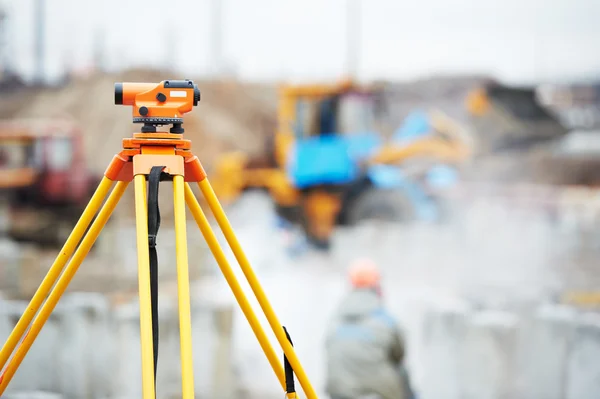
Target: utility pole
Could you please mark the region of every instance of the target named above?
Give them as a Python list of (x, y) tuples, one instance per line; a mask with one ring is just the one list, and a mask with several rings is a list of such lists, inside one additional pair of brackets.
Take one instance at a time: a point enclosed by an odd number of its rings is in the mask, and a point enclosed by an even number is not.
[(44, 63), (45, 53), (45, 43), (44, 39), (45, 35), (45, 0), (36, 0), (34, 8), (35, 18), (34, 17), (36, 31), (35, 38), (35, 65), (36, 73), (35, 80), (40, 84), (45, 81), (45, 67)]
[(209, 61), (209, 65), (212, 65), (212, 71), (215, 76), (219, 76), (222, 71), (222, 57), (223, 53), (222, 48), (222, 35), (223, 25), (222, 14), (223, 0), (212, 0), (212, 19), (211, 23), (212, 29), (212, 40), (211, 47), (212, 53)]
[(2, 4), (0, 4), (0, 69), (0, 80), (5, 79), (11, 73), (11, 69), (9, 53), (8, 46), (8, 17), (7, 13)]
[(347, 41), (346, 46), (346, 66), (348, 78), (355, 79), (357, 78), (361, 37), (360, 14), (360, 0), (347, 0), (346, 19), (347, 17), (346, 26), (346, 37)]
[(93, 58), (94, 68), (96, 72), (105, 72), (106, 62), (105, 41), (105, 37), (104, 30), (100, 28), (97, 28), (94, 35), (93, 50)]
[(170, 21), (166, 21), (165, 32), (165, 41), (164, 45), (166, 58), (165, 59), (164, 70), (171, 73), (174, 65), (177, 65), (177, 56), (178, 52), (177, 41), (177, 35), (176, 26), (171, 23)]

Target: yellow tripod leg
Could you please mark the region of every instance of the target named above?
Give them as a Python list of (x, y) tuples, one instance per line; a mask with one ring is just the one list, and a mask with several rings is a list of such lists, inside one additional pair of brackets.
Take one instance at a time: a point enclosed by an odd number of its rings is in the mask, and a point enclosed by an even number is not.
[(33, 321), (29, 332), (25, 337), (0, 378), (0, 398), (22, 361), (61, 297), (65, 291), (68, 285), (99, 235), (119, 201), (128, 186), (128, 182), (119, 182), (100, 211), (97, 218), (93, 223), (65, 270), (58, 280), (54, 288), (38, 314)]
[(257, 339), (283, 389), (285, 390), (285, 376), (283, 368), (276, 353), (271, 345), (239, 283), (215, 235), (190, 186), (186, 182), (185, 191), (185, 197), (189, 208), (210, 249), (233, 293), (239, 305), (247, 319)]
[(225, 237), (231, 248), (259, 303), (275, 335), (291, 365), (308, 399), (317, 399), (317, 396), (295, 352), (293, 347), (289, 342), (284, 331), (257, 278), (244, 252), (210, 183), (207, 177), (198, 184)]
[(27, 328), (38, 311), (42, 303), (52, 288), (85, 232), (91, 221), (94, 216), (100, 208), (110, 189), (112, 181), (104, 177), (89, 202), (80, 218), (59, 253), (39, 287), (2, 348), (0, 351), (0, 370), (2, 370)]
[(194, 391), (193, 370), (191, 316), (190, 295), (186, 225), (184, 190), (184, 177), (176, 174), (173, 178), (175, 231), (176, 239), (176, 256), (178, 288), (178, 299), (180, 330), (180, 346), (182, 378), (182, 394), (183, 399), (194, 399)]
[(146, 175), (137, 175), (134, 177), (135, 199), (136, 223), (136, 230), (138, 261), (138, 271), (140, 318), (140, 334), (142, 369), (142, 387), (143, 399), (155, 399), (153, 345), (150, 281), (148, 237), (148, 223), (146, 193)]

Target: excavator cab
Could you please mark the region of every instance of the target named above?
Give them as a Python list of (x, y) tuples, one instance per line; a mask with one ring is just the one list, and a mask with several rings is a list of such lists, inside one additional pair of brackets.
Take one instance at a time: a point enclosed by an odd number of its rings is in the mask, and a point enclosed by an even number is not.
[(331, 135), (350, 136), (374, 130), (375, 122), (379, 115), (377, 108), (377, 103), (373, 94), (359, 94), (350, 92), (330, 96), (314, 101), (316, 112), (312, 115), (314, 127), (308, 132), (300, 132), (302, 137), (321, 135)]
[(379, 91), (369, 88), (365, 89), (350, 87), (348, 88), (339, 88), (338, 92), (327, 93), (323, 95), (314, 95), (298, 96), (293, 100), (296, 104), (296, 117), (294, 129), (296, 139), (327, 135), (346, 136), (351, 136), (375, 131), (385, 124), (384, 118), (385, 112)]
[(360, 172), (360, 162), (381, 143), (381, 134), (380, 130), (382, 114), (377, 88), (357, 86), (349, 82), (345, 85), (316, 87), (310, 90), (304, 87), (288, 89), (286, 94), (294, 109), (293, 124), (293, 132), (283, 166), (287, 169), (288, 176), (296, 187), (306, 190), (313, 188), (326, 186), (330, 191), (338, 186), (343, 186), (356, 180)]

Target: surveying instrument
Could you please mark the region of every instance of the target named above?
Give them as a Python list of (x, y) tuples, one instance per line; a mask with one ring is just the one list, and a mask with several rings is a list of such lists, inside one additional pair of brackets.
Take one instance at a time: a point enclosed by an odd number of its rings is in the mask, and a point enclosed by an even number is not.
[[(115, 104), (133, 106), (133, 122), (143, 124), (141, 132), (123, 140), (123, 148), (110, 162), (99, 185), (55, 260), (0, 352), (0, 396), (3, 394), (25, 356), (82, 262), (89, 252), (131, 181), (134, 186), (138, 267), (142, 389), (143, 399), (155, 399), (155, 388), (158, 347), (158, 281), (156, 247), (156, 238), (160, 222), (158, 203), (159, 181), (172, 181), (173, 187), (181, 367), (183, 399), (194, 399), (191, 318), (185, 207), (186, 203), (280, 383), (287, 398), (297, 398), (293, 379), (295, 374), (308, 399), (317, 399), (316, 395), (296, 355), (288, 332), (279, 322), (236, 236), (197, 156), (192, 153), (190, 140), (183, 139), (183, 116), (200, 103), (200, 89), (191, 80), (166, 80), (159, 83), (115, 83)], [(263, 311), (284, 353), (284, 367), (266, 336), (189, 184), (197, 183)], [(169, 132), (157, 132), (156, 127), (171, 124)], [(108, 195), (114, 181), (116, 187)]]

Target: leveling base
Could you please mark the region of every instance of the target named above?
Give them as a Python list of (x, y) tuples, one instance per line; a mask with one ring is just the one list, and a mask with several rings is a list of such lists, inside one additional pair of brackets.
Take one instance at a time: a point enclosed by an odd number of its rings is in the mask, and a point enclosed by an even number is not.
[[(198, 158), (191, 153), (191, 141), (183, 139), (181, 134), (161, 133), (140, 133), (123, 140), (123, 149), (110, 163), (101, 182), (50, 269), (0, 352), (0, 396), (3, 394), (25, 356), (105, 225), (131, 181), (134, 181), (140, 312), (140, 334), (142, 362), (142, 385), (143, 399), (155, 399), (156, 354), (158, 342), (156, 326), (158, 322), (153, 314), (157, 294), (154, 290), (156, 281), (152, 279), (152, 252), (155, 246), (156, 231), (148, 232), (151, 224), (156, 230), (161, 221), (148, 217), (150, 205), (146, 197), (148, 185), (156, 184), (156, 191), (159, 182), (151, 177), (158, 169), (162, 180), (173, 180), (178, 298), (183, 399), (194, 399), (191, 320), (185, 207), (186, 203), (199, 228), (288, 398), (295, 398), (294, 373), (308, 398), (312, 399), (317, 397), (296, 355), (287, 331), (279, 322), (218, 200)], [(190, 182), (197, 183), (261, 307), (284, 353), (284, 368), (266, 336), (190, 186)], [(109, 191), (116, 181), (115, 187), (109, 195)]]

